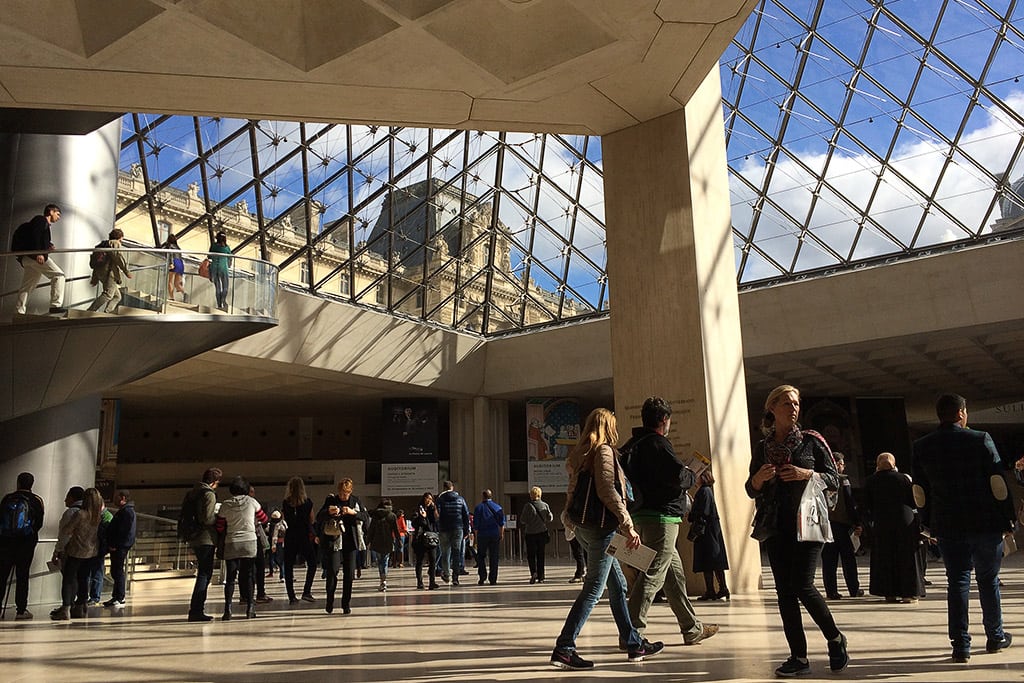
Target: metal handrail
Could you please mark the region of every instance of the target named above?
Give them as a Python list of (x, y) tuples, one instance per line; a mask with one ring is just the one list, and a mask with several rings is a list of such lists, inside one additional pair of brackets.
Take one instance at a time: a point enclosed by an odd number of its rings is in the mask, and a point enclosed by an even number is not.
[[(47, 256), (71, 254), (70, 264), (60, 263), (66, 269), (65, 290), (65, 307), (75, 309), (88, 307), (102, 289), (95, 290), (88, 283), (93, 273), (81, 275), (85, 255), (97, 252), (118, 252), (125, 257), (131, 277), (121, 285), (128, 295), (122, 298), (121, 306), (158, 312), (187, 313), (190, 307), (193, 312), (240, 314), (261, 317), (275, 318), (279, 267), (267, 261), (247, 256), (206, 251), (125, 245), (121, 247), (94, 247), (82, 249), (51, 249), (46, 252)], [(204, 259), (216, 264), (218, 259), (228, 259), (227, 279), (219, 284), (200, 274), (200, 266)], [(5, 272), (14, 262), (15, 257), (36, 256), (40, 251), (0, 251), (0, 267)], [(185, 266), (178, 279), (170, 269), (175, 258), (181, 258)], [(18, 292), (14, 289), (0, 293), (0, 302), (6, 302)], [(43, 278), (36, 288), (46, 288), (50, 284)], [(217, 286), (223, 286), (222, 294), (217, 294)]]

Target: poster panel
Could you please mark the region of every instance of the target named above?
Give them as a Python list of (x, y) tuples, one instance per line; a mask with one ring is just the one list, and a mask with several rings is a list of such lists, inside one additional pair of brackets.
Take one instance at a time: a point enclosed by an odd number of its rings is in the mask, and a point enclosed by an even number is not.
[(382, 463), (436, 463), (438, 458), (438, 407), (436, 399), (428, 398), (410, 398), (406, 399), (383, 399), (382, 404), (383, 414), (382, 437)]
[(381, 495), (391, 497), (419, 497), (426, 491), (436, 492), (438, 488), (438, 463), (383, 463), (381, 473)]
[(528, 400), (526, 405), (528, 473), (530, 485), (564, 492), (568, 481), (564, 462), (570, 450), (578, 442), (580, 431), (579, 402), (574, 398), (534, 398)]

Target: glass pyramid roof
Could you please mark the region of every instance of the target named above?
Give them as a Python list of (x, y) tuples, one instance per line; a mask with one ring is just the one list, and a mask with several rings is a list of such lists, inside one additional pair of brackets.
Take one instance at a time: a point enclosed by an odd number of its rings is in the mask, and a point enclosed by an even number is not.
[[(606, 315), (608, 311), (601, 147), (597, 137), (135, 114), (124, 117), (117, 219), (131, 239), (152, 245), (175, 231), (183, 247), (205, 250), (214, 231), (227, 230), (234, 251), (269, 259), (282, 267), (281, 281), (308, 292), (447, 327), (492, 335)], [(856, 1), (852, 0), (762, 0), (720, 60), (738, 286), (760, 286), (1024, 234), (1024, 33), (1024, 6), (1013, 0)]]

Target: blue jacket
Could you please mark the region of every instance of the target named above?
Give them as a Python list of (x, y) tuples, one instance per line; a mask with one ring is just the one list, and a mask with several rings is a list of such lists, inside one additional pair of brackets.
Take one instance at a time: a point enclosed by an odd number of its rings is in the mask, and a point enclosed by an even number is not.
[(473, 517), (473, 525), (479, 537), (497, 537), (501, 535), (501, 530), (505, 525), (505, 516), (500, 505), (491, 500), (485, 500), (476, 506)]
[(444, 491), (437, 497), (435, 503), (439, 512), (438, 529), (443, 532), (449, 532), (461, 527), (465, 535), (469, 535), (470, 527), (468, 505), (463, 497), (455, 491)]
[[(922, 490), (924, 497), (920, 510), (923, 524), (937, 537), (958, 537), (964, 534), (1008, 531), (1012, 529), (1014, 514), (1012, 497), (1005, 494), (1002, 500), (996, 498), (992, 486), (992, 477), (1003, 477), (1003, 464), (989, 433), (965, 428), (953, 423), (944, 423), (935, 431), (914, 442), (913, 482)], [(1007, 491), (1004, 479), (1001, 490)]]

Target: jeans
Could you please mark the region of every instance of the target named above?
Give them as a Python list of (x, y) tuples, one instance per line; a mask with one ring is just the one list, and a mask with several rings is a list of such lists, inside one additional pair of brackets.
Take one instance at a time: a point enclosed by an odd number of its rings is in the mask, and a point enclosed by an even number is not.
[(111, 550), (110, 557), (110, 570), (113, 584), (111, 598), (123, 602), (126, 596), (126, 564), (128, 549), (119, 549)]
[(214, 285), (217, 302), (217, 308), (226, 309), (228, 296), (228, 273), (226, 265), (223, 269), (218, 268), (216, 269), (211, 268), (211, 277)]
[(483, 536), (477, 535), (477, 563), (478, 575), (481, 582), (488, 580), (492, 585), (497, 583), (500, 543), (500, 536)]
[(230, 612), (234, 594), (236, 578), (242, 600), (251, 608), (254, 602), (254, 579), (253, 572), (254, 558), (238, 558), (226, 560), (226, 574), (224, 584), (224, 603), (225, 614)]
[(826, 596), (839, 595), (837, 575), (838, 566), (841, 558), (844, 580), (850, 596), (856, 596), (860, 590), (860, 586), (856, 558), (851, 537), (851, 526), (842, 523), (832, 522), (831, 526), (835, 542), (823, 545), (821, 556), (822, 560), (822, 575)]
[(693, 607), (688, 598), (683, 567), (676, 546), (680, 525), (665, 523), (655, 520), (634, 519), (635, 529), (640, 535), (644, 544), (654, 549), (657, 553), (647, 573), (639, 573), (630, 593), (628, 602), (630, 617), (637, 630), (642, 633), (647, 625), (646, 616), (655, 596), (662, 588), (683, 635), (692, 637), (701, 635), (703, 625), (696, 617)]
[(463, 565), (463, 528), (457, 528), (451, 531), (439, 531), (442, 578), (446, 581), (451, 577), (454, 581), (458, 581)]
[(618, 632), (619, 642), (631, 648), (640, 647), (641, 637), (633, 626), (628, 613), (626, 581), (618, 561), (604, 552), (614, 533), (577, 527), (576, 537), (587, 556), (587, 571), (579, 593), (568, 614), (564, 625), (556, 641), (555, 649), (564, 652), (575, 651), (576, 638), (602, 595), (607, 584), (611, 610)]
[(94, 602), (100, 602), (104, 580), (104, 556), (101, 555), (96, 557), (90, 558), (86, 561), (86, 565), (88, 589), (88, 600)]
[(286, 590), (290, 601), (296, 601), (296, 596), (294, 586), (294, 568), (297, 556), (301, 552), (306, 565), (306, 573), (304, 586), (302, 594), (306, 595), (311, 594), (312, 586), (316, 572), (316, 552), (312, 543), (307, 540), (303, 543), (303, 538), (286, 538), (284, 549), (284, 562), (283, 573), (285, 580)]
[(192, 548), (196, 556), (197, 568), (195, 583), (190, 603), (189, 615), (197, 616), (204, 614), (208, 587), (212, 577), (214, 565), (215, 545), (204, 545)]
[(947, 590), (948, 634), (954, 650), (970, 653), (970, 643), (968, 601), (972, 567), (976, 572), (976, 579), (982, 611), (984, 629), (988, 640), (999, 640), (1004, 637), (1000, 591), (998, 583), (1003, 550), (1003, 539), (999, 532), (984, 533), (968, 533), (957, 539), (939, 538), (938, 543), (945, 562), (948, 583)]
[(15, 600), (17, 612), (21, 613), (27, 610), (30, 570), (37, 542), (35, 536), (23, 539), (0, 539), (0, 579), (2, 579), (2, 589), (6, 597), (12, 570), (16, 581)]
[(538, 534), (525, 534), (525, 538), (526, 552), (531, 576), (542, 582), (545, 578), (545, 548), (548, 536), (547, 532)]
[(791, 656), (799, 658), (807, 658), (807, 642), (802, 623), (800, 608), (801, 603), (828, 641), (840, 636), (840, 632), (824, 599), (814, 584), (817, 565), (817, 558), (823, 544), (811, 542), (797, 542), (795, 529), (787, 529), (780, 525), (779, 532), (764, 542), (775, 583), (779, 610)]
[(382, 582), (386, 580), (389, 565), (390, 553), (377, 553), (377, 565), (380, 579)]

